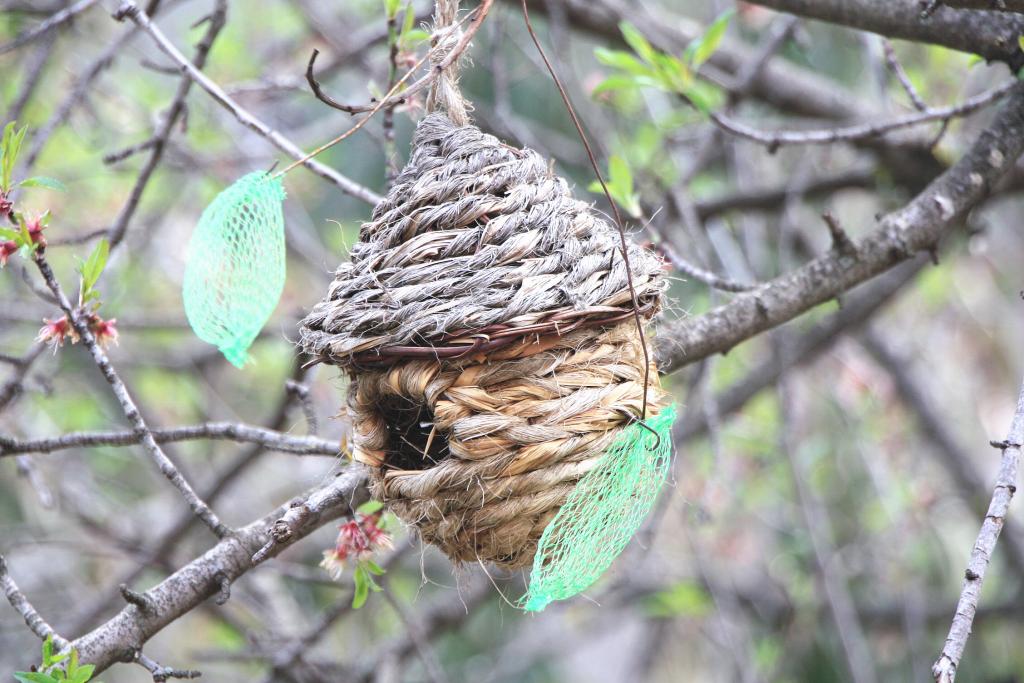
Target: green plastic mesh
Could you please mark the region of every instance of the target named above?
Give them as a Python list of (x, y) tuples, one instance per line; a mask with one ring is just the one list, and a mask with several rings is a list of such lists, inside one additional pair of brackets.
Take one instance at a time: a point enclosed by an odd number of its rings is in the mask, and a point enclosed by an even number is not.
[(541, 537), (530, 577), (528, 592), (524, 599), (524, 610), (541, 611), (551, 602), (571, 597), (593, 584), (625, 548), (648, 514), (666, 478), (671, 457), (671, 428), (677, 409), (673, 404), (645, 422), (657, 435), (637, 423), (627, 427), (602, 457), (601, 462), (581, 479)]
[(216, 346), (233, 365), (242, 368), (247, 358), (247, 350), (273, 312), (281, 296), (285, 279), (285, 248), (282, 204), (285, 194), (282, 182), (261, 171), (246, 175), (220, 193), (204, 211), (190, 241), (183, 286), (184, 307), (189, 323), (197, 336)]

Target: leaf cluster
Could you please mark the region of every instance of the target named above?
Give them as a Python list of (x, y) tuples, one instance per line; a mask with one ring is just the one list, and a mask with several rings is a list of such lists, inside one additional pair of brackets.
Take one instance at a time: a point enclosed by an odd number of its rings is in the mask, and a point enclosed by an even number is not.
[[(27, 125), (17, 129), (16, 122), (12, 121), (4, 127), (2, 137), (0, 137), (0, 194), (6, 195), (15, 187), (12, 180), (15, 168), (27, 131)], [(58, 180), (43, 176), (35, 176), (22, 181), (16, 186), (25, 187), (42, 187), (65, 192), (65, 186)]]
[(87, 259), (80, 262), (78, 269), (81, 277), (79, 305), (84, 306), (91, 302), (95, 302), (95, 309), (100, 305), (99, 292), (94, 288), (107, 263), (109, 252), (109, 244), (106, 239), (101, 239)]
[(54, 651), (53, 638), (50, 634), (42, 644), (42, 663), (35, 671), (25, 672), (14, 672), (14, 678), (20, 683), (87, 683), (92, 680), (95, 667), (90, 664), (79, 665), (78, 654), (75, 649), (60, 654)]
[(657, 49), (630, 22), (621, 22), (619, 27), (625, 41), (633, 52), (601, 48), (595, 49), (595, 56), (602, 64), (615, 68), (619, 72), (609, 76), (594, 89), (593, 94), (642, 87), (649, 87), (684, 96), (694, 107), (705, 114), (719, 102), (720, 92), (717, 88), (697, 79), (696, 72), (711, 57), (722, 41), (734, 12), (730, 10), (720, 15), (703, 34), (690, 42), (680, 58)]

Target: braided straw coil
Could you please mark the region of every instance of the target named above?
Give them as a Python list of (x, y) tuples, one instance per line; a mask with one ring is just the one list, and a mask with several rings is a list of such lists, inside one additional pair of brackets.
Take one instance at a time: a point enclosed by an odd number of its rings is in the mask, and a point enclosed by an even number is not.
[[(457, 125), (435, 112), (419, 121), (409, 162), (351, 249), (351, 261), (340, 266), (327, 295), (300, 324), (303, 351), (345, 369), (351, 377), (348, 406), (353, 422), (353, 458), (371, 466), (371, 493), (456, 561), (486, 561), (512, 568), (530, 564), (541, 534), (575, 484), (597, 461), (623, 428), (640, 418), (644, 399), (644, 362), (618, 231), (576, 198), (537, 152), (510, 147), (470, 125)], [(638, 310), (648, 319), (656, 313), (664, 286), (662, 259), (631, 242), (628, 247)], [(666, 404), (652, 363), (647, 398), (648, 414), (655, 414)]]

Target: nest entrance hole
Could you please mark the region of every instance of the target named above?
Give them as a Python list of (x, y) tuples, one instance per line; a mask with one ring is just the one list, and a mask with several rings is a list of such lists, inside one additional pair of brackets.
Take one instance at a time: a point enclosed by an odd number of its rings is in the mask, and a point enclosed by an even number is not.
[(397, 396), (380, 398), (375, 407), (387, 426), (388, 436), (384, 466), (390, 469), (405, 470), (425, 470), (435, 466), (450, 455), (447, 433), (435, 427), (433, 413), (428, 407)]

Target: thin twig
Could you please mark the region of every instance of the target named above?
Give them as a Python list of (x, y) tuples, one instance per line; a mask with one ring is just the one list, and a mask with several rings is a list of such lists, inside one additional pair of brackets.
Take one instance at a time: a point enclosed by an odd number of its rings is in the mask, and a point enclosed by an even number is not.
[[(328, 634), (332, 626), (342, 617), (351, 613), (353, 609), (352, 605), (353, 591), (351, 575), (348, 576), (347, 585), (328, 579), (328, 583), (336, 588), (344, 586), (346, 590), (335, 602), (320, 614), (312, 625), (303, 633), (292, 638), (290, 642), (267, 653), (272, 667), (262, 683), (274, 683), (280, 679), (281, 673), (292, 670), (306, 654), (313, 650), (317, 643)], [(407, 540), (380, 561), (379, 565), (386, 570), (411, 551), (413, 547)], [(321, 569), (317, 571), (326, 579), (326, 574)]]
[[(429, 72), (409, 85), (400, 93), (390, 93), (379, 101), (369, 105), (345, 105), (330, 97), (321, 98), (322, 91), (317, 85), (318, 98), (333, 107), (351, 114), (374, 112), (383, 107), (395, 106), (402, 103), (428, 86), (446, 69), (452, 65), (464, 52), (489, 12), (494, 0), (482, 0), (479, 6), (454, 26), (460, 25), (468, 19), (471, 19), (459, 41), (440, 63), (432, 65)], [(307, 72), (307, 79), (312, 87), (315, 80), (312, 76), (312, 58)], [(410, 72), (414, 71), (422, 63), (422, 59)]]
[(954, 8), (1008, 12), (1024, 13), (1024, 0), (939, 0), (935, 5), (943, 5)]
[[(928, 107), (911, 82), (902, 65), (897, 58), (891, 42), (887, 39), (883, 39), (882, 43), (886, 61), (889, 68), (896, 77), (918, 111), (927, 111)], [(928, 145), (928, 149), (932, 149), (941, 141), (948, 129), (951, 119), (945, 119)]]
[(78, 14), (86, 10), (97, 2), (97, 0), (79, 0), (79, 1), (57, 12), (43, 22), (15, 38), (10, 42), (0, 46), (0, 56), (28, 43), (69, 21)]
[(318, 421), (315, 406), (312, 400), (308, 386), (302, 383), (290, 379), (285, 381), (285, 391), (296, 399), (302, 409), (303, 413), (307, 423), (308, 435), (314, 438), (318, 433)]
[(922, 112), (928, 109), (927, 105), (923, 100), (911, 82), (905, 70), (896, 55), (890, 40), (882, 38), (882, 42), (883, 50), (887, 65), (890, 70), (897, 79), (917, 110)]
[(59, 636), (55, 631), (42, 617), (29, 601), (10, 575), (5, 558), (0, 554), (0, 584), (8, 601), (15, 610), (22, 616), (30, 630), (42, 640), (52, 635), (54, 643), (61, 649), (67, 647), (68, 641)]
[[(67, 90), (67, 94), (61, 101), (47, 121), (34, 132), (31, 146), (25, 158), (24, 168), (31, 168), (54, 133), (68, 118), (77, 104), (86, 98), (94, 82), (113, 62), (116, 56), (122, 53), (124, 48), (136, 33), (136, 27), (130, 27), (111, 41), (95, 60), (90, 64)], [(145, 11), (152, 16), (161, 8), (161, 0), (149, 0)], [(164, 0), (164, 6), (172, 4), (174, 0)]]
[(196, 679), (201, 677), (202, 673), (196, 670), (176, 669), (169, 667), (164, 667), (144, 654), (140, 651), (136, 651), (135, 660), (138, 664), (147, 670), (152, 676), (153, 683), (162, 683), (170, 679)]
[[(186, 100), (193, 83), (189, 73), (185, 72), (181, 77), (177, 90), (157, 132), (145, 143), (150, 151), (149, 156), (139, 173), (132, 189), (108, 232), (108, 240), (111, 249), (115, 248), (125, 236), (128, 226), (138, 207), (143, 193), (157, 169), (170, 136), (179, 120), (186, 114)], [(214, 9), (208, 17), (208, 26), (205, 34), (195, 50), (194, 64), (196, 69), (204, 68), (211, 49), (217, 37), (226, 24), (227, 0), (216, 0)]]
[(681, 273), (713, 288), (723, 291), (736, 293), (750, 290), (756, 287), (756, 284), (742, 283), (701, 268), (687, 261), (680, 256), (672, 243), (667, 240), (660, 230), (650, 225), (650, 229), (658, 235), (660, 239), (656, 246), (666, 256), (673, 267)]
[(23, 111), (33, 94), (42, 77), (44, 69), (56, 45), (56, 34), (52, 34), (40, 44), (20, 68), (24, 75), (21, 87), (17, 97), (11, 104), (3, 117), (8, 121), (16, 121), (20, 119)]
[[(340, 451), (339, 443), (313, 436), (295, 436), (273, 430), (242, 423), (212, 422), (166, 429), (153, 429), (151, 433), (157, 444), (196, 440), (223, 440), (257, 444), (269, 450), (301, 455), (316, 455), (337, 456)], [(65, 449), (110, 446), (127, 446), (140, 443), (144, 438), (135, 430), (100, 432), (74, 432), (55, 437), (36, 439), (19, 439), (0, 435), (0, 457), (11, 456), (21, 453), (49, 453)]]
[(879, 227), (857, 243), (855, 254), (846, 255), (830, 252), (731, 300), (699, 316), (687, 317), (663, 325), (656, 345), (659, 369), (669, 372), (713, 354), (727, 351), (742, 341), (794, 318), (816, 305), (831, 299), (915, 256), (918, 252), (933, 252), (940, 239), (961, 223), (968, 211), (980, 203), (1002, 177), (1014, 167), (1014, 163), (1024, 149), (1024, 84), (1018, 84), (989, 127), (983, 131), (962, 158), (902, 208), (882, 218)]
[(46, 349), (46, 345), (40, 342), (34, 342), (25, 355), (19, 359), (11, 376), (0, 388), (0, 413), (19, 395), (23, 388), (23, 384), (27, 375), (35, 361), (41, 356)]
[(861, 124), (845, 127), (801, 131), (796, 130), (765, 131), (754, 128), (713, 111), (709, 113), (711, 120), (728, 133), (762, 144), (771, 149), (790, 144), (829, 144), (841, 141), (853, 141), (875, 137), (899, 129), (939, 120), (944, 121), (967, 115), (996, 101), (1010, 92), (1019, 82), (1014, 80), (968, 99), (959, 104), (947, 107), (928, 109), (920, 113), (910, 114), (887, 121)]
[[(859, 337), (864, 348), (888, 375), (900, 400), (917, 423), (922, 438), (932, 445), (938, 462), (948, 473), (970, 508), (981, 517), (986, 513), (989, 499), (988, 485), (979, 472), (973, 455), (958, 442), (950, 421), (944, 418), (933, 398), (942, 394), (924, 385), (913, 371), (914, 365), (911, 359), (893, 349), (884, 336), (869, 325)], [(1024, 573), (1024, 533), (1019, 523), (1012, 526), (1013, 520), (1007, 520), (1002, 536), (1008, 560), (1015, 572)]]
[[(186, 70), (193, 80), (217, 102), (226, 109), (243, 125), (265, 138), (275, 146), (297, 160), (308, 156), (297, 145), (241, 106), (185, 57), (143, 11), (131, 0), (125, 0), (114, 16), (119, 19), (128, 18), (149, 35), (161, 50), (176, 63)], [(382, 199), (378, 194), (343, 175), (336, 170), (308, 158), (303, 164), (315, 173), (337, 185), (341, 190), (371, 205), (375, 205)]]
[[(117, 586), (121, 583), (134, 584), (150, 566), (166, 560), (172, 550), (192, 527), (197, 518), (189, 510), (182, 510), (172, 524), (151, 542), (147, 551), (136, 566), (123, 573), (109, 583), (115, 588), (103, 592), (86, 606), (78, 611), (70, 621), (69, 632), (79, 633), (92, 625), (118, 597)], [(201, 498), (211, 504), (215, 504), (231, 485), (259, 460), (265, 449), (260, 443), (253, 443), (230, 461), (211, 484), (203, 490)], [(267, 423), (270, 429), (277, 431), (283, 429), (287, 422), (294, 395), (288, 392), (283, 392)], [(296, 356), (291, 379), (300, 382), (306, 372)]]
[[(387, 183), (389, 188), (398, 174), (397, 157), (394, 124), (395, 106), (389, 106), (384, 109), (382, 116), (382, 128), (384, 140), (384, 151)], [(398, 15), (396, 11), (387, 17), (388, 71), (387, 92), (393, 88), (398, 78), (398, 70), (399, 40), (397, 20)], [(412, 12), (411, 6), (405, 10)]]
[(965, 646), (970, 635), (980, 596), (982, 585), (1017, 486), (1018, 469), (1024, 437), (1024, 383), (1022, 383), (1011, 425), (1006, 440), (991, 444), (1001, 449), (1001, 462), (990, 504), (973, 547), (964, 575), (961, 593), (949, 631), (941, 653), (932, 670), (936, 683), (953, 683)]
[(401, 621), (410, 640), (413, 644), (416, 652), (422, 664), (428, 679), (432, 683), (443, 683), (448, 679), (438, 658), (428, 639), (427, 635), (419, 619), (406, 608), (393, 594), (386, 582), (382, 592), (384, 597)]
[[(253, 554), (251, 560), (254, 566), (277, 553), (282, 547), (296, 540), (301, 530), (315, 524), (325, 509), (333, 510), (344, 503), (351, 511), (363, 501), (356, 499), (359, 494), (366, 495), (366, 491), (357, 491), (345, 485), (326, 488), (311, 495), (305, 500), (291, 504), (286, 512), (275, 520), (269, 531), (270, 538), (260, 549)], [(346, 472), (350, 473), (361, 469), (356, 465), (350, 465)]]
[[(790, 388), (783, 372), (777, 387), (780, 418), (779, 447), (788, 461), (791, 478), (803, 522), (810, 544), (823, 595), (838, 634), (851, 679), (856, 683), (874, 683), (879, 679), (873, 665), (874, 661), (847, 582), (838, 572), (841, 564), (836, 561), (828, 510), (817, 497), (806, 481), (795, 439)], [(775, 357), (780, 367), (790, 366), (793, 362), (786, 359), (792, 348), (783, 340), (781, 332), (775, 332), (772, 339)]]
[(130, 145), (118, 151), (106, 154), (102, 159), (103, 163), (109, 165), (115, 164), (125, 160), (137, 154), (152, 148), (157, 144), (157, 137), (152, 137), (141, 142)]
[[(395, 107), (396, 94), (408, 78), (428, 59), (439, 46), (435, 46), (416, 62), (406, 74), (396, 81), (387, 93), (375, 104), (370, 108), (366, 115), (350, 128), (337, 137), (325, 143), (274, 174), (274, 177), (281, 177), (297, 166), (305, 163), (322, 152), (347, 138), (359, 130), (377, 113), (386, 107)], [(468, 15), (455, 25), (446, 27), (446, 31), (454, 31), (463, 22), (472, 17), (466, 32), (462, 35), (457, 44), (437, 65), (433, 65), (429, 73), (408, 87), (403, 94), (403, 98), (412, 94), (415, 88), (423, 86), (437, 78), (447, 66), (454, 62), (468, 46), (471, 39), (487, 14), (493, 0), (483, 0), (473, 14)], [(319, 99), (333, 107), (349, 111), (353, 109), (340, 106), (333, 99), (326, 96), (319, 88), (313, 75), (313, 64), (319, 51), (313, 50), (307, 70), (307, 78)]]
[(96, 665), (96, 674), (101, 672), (122, 658), (127, 648), (138, 648), (169, 624), (220, 591), (224, 576), (233, 581), (259, 564), (251, 557), (267, 539), (267, 526), (294, 509), (304, 509), (303, 519), (294, 525), (289, 540), (281, 542), (260, 560), (276, 554), (295, 541), (306, 536), (327, 522), (349, 512), (355, 496), (365, 484), (367, 473), (362, 466), (350, 466), (324, 486), (312, 490), (295, 500), (291, 506), (279, 507), (267, 515), (239, 529), (232, 536), (222, 539), (212, 548), (172, 574), (144, 594), (157, 608), (153, 616), (140, 614), (135, 607), (126, 607), (104, 624), (72, 642), (82, 660)]
[(188, 482), (158, 444), (127, 389), (93, 335), (80, 310), (73, 308), (58, 282), (41, 249), (33, 254), (33, 259), (49, 289), (57, 299), (60, 306), (110, 386), (126, 417), (139, 434), (142, 445), (161, 472), (181, 494), (197, 517), (221, 538), (230, 533), (230, 529), (224, 525), (208, 505), (200, 499)]

